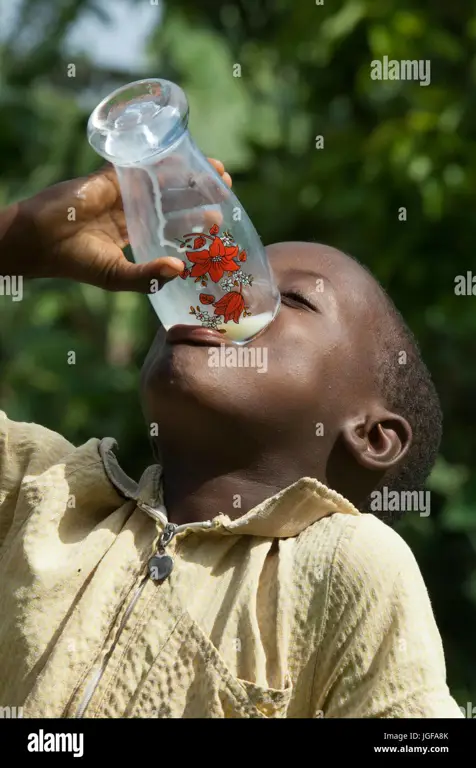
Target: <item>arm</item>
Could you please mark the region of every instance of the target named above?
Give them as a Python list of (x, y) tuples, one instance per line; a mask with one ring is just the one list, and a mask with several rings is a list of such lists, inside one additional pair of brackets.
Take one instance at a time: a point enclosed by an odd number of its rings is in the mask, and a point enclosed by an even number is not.
[(150, 282), (153, 278), (177, 276), (183, 268), (181, 261), (173, 257), (158, 259), (145, 265), (132, 264), (125, 257), (122, 250), (128, 243), (125, 219), (118, 181), (113, 167), (106, 167), (87, 177), (59, 183), (44, 190), (32, 197), (10, 206), (0, 214), (0, 274), (28, 278), (48, 277), (67, 278), (95, 285), (110, 290), (133, 290), (146, 293), (150, 291)]
[(355, 519), (341, 540), (335, 554), (327, 597), (327, 606), (317, 657), (314, 681), (313, 712), (324, 711), (324, 717), (343, 718), (431, 718), (457, 718), (463, 716), (448, 690), (443, 650), (426, 587), (412, 552), (400, 536), (370, 514)]
[[(94, 285), (109, 290), (128, 290), (149, 293), (151, 279), (175, 277), (183, 271), (183, 262), (175, 257), (165, 257), (140, 265), (129, 262), (122, 252), (128, 241), (126, 224), (119, 184), (113, 167), (108, 165), (89, 176), (56, 184), (27, 199), (12, 205), (0, 213), (0, 275), (21, 276), (25, 278), (46, 277), (66, 278)], [(230, 187), (231, 179), (220, 161), (210, 159), (210, 163)]]
[[(14, 276), (23, 278), (60, 277), (92, 284), (110, 290), (132, 290), (149, 293), (151, 279), (176, 277), (183, 269), (183, 261), (173, 257), (162, 258), (142, 265), (132, 264), (125, 257), (122, 250), (128, 242), (125, 219), (119, 185), (114, 169), (109, 165), (86, 177), (56, 184), (27, 199), (0, 210), (0, 277)], [(23, 477), (27, 474), (40, 474), (74, 447), (62, 437), (36, 424), (18, 423), (10, 420), (0, 410), (0, 549), (7, 539), (23, 522), (15, 511), (17, 497)], [(210, 160), (212, 164), (230, 186), (231, 180), (220, 161)], [(73, 207), (75, 216), (68, 215)]]

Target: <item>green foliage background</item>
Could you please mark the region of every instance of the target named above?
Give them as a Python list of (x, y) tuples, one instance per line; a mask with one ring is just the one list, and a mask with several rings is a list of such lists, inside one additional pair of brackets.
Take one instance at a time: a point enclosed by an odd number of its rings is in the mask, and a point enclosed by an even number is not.
[[(161, 76), (180, 82), (190, 99), (192, 135), (205, 153), (222, 159), (233, 174), (235, 189), (266, 243), (287, 240), (318, 240), (353, 253), (376, 273), (417, 335), (440, 392), (446, 420), (441, 457), (431, 479), (432, 507), (429, 518), (410, 517), (399, 529), (415, 552), (428, 586), (445, 647), (450, 688), (462, 707), (476, 700), (476, 476), (474, 472), (476, 409), (476, 296), (454, 296), (455, 277), (475, 268), (476, 120), (476, 13), (471, 2), (449, 3), (438, 0), (325, 0), (322, 6), (311, 0), (170, 0), (163, 3), (147, 45), (148, 65), (143, 73), (101, 68), (85, 55), (68, 55), (64, 40), (71, 26), (85, 13), (106, 17), (108, 4), (93, 0), (23, 0), (15, 28), (0, 48), (0, 206), (61, 180), (86, 173), (101, 164), (87, 144), (85, 133), (89, 111), (113, 88), (140, 77)], [(0, 362), (3, 370), (2, 401), (11, 418), (37, 421), (79, 443), (92, 436), (116, 436), (126, 468), (136, 476), (151, 461), (137, 393), (138, 372), (156, 324), (146, 298), (129, 294), (109, 295), (91, 287), (44, 279), (27, 286), (23, 302), (0, 301)], [(430, 59), (432, 84), (370, 80), (370, 62), (386, 55), (391, 59)], [(67, 366), (67, 350), (76, 350), (77, 365)], [(407, 207), (407, 222), (398, 221), (398, 207)], [(325, 149), (315, 149), (317, 135), (324, 135)], [(68, 63), (76, 64), (76, 77), (68, 77)], [(241, 65), (241, 77), (233, 77), (235, 63)], [(149, 0), (129, 0), (131, 7)]]

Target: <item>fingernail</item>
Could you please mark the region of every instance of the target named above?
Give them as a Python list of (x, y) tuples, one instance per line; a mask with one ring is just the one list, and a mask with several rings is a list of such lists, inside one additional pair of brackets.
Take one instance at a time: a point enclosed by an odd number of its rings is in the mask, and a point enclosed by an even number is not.
[(179, 274), (178, 270), (166, 265), (161, 270), (161, 275), (164, 277), (173, 277)]

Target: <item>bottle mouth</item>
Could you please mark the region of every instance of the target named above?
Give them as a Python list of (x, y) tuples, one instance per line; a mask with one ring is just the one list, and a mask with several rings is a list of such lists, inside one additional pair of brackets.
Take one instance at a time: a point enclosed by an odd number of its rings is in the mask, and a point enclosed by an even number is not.
[(132, 129), (137, 125), (146, 124), (161, 112), (162, 107), (153, 102), (140, 102), (137, 100), (125, 106), (123, 105), (112, 107), (107, 117), (107, 122), (111, 124), (111, 129), (120, 131)]
[(160, 79), (151, 79), (133, 82), (116, 90), (100, 102), (89, 118), (87, 131), (89, 143), (98, 154), (118, 165), (128, 166), (146, 162), (156, 155), (166, 150), (177, 141), (187, 128), (188, 120), (188, 104), (184, 92), (172, 82)]

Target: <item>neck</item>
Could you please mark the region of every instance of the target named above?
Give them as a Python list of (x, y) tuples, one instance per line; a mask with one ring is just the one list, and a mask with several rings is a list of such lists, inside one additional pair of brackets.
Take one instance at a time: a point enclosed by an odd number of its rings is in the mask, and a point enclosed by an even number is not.
[(303, 474), (295, 465), (292, 459), (271, 455), (248, 458), (246, 467), (242, 466), (242, 459), (224, 461), (222, 456), (218, 464), (214, 457), (213, 463), (199, 458), (196, 454), (192, 456), (182, 455), (177, 458), (163, 446), (163, 471), (164, 501), (169, 521), (178, 524), (207, 521), (222, 513), (235, 520), (268, 498), (299, 479)]

